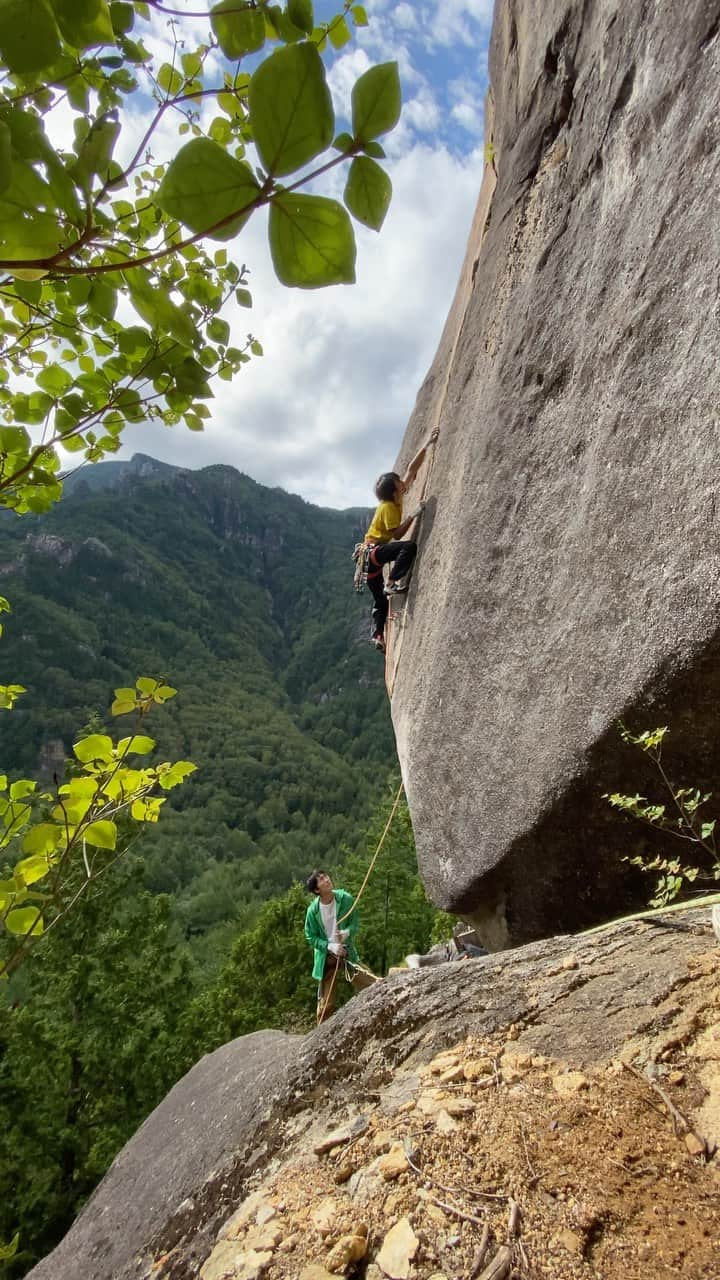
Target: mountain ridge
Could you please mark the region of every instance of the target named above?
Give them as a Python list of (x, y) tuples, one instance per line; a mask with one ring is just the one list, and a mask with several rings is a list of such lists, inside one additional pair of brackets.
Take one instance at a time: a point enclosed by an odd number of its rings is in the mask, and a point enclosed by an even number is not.
[(260, 485), (233, 468), (212, 466), (195, 472), (137, 455), (128, 463), (101, 463), (86, 473), (103, 484), (76, 483), (52, 512), (1, 524), (0, 533), (1, 590), (13, 603), (0, 650), (0, 679), (21, 683), (28, 691), (5, 722), (3, 769), (35, 776), (56, 771), (82, 726), (95, 715), (104, 720), (115, 689), (142, 675), (163, 675), (180, 693), (151, 726), (163, 753), (193, 759), (200, 771), (144, 840), (150, 887), (173, 896), (183, 928), (193, 937), (232, 919), (246, 906), (276, 893), (343, 845), (360, 839), (368, 804), (395, 761), (381, 663), (365, 641), (368, 605), (353, 593), (350, 551), (362, 531), (361, 513), (317, 508), (298, 497)]

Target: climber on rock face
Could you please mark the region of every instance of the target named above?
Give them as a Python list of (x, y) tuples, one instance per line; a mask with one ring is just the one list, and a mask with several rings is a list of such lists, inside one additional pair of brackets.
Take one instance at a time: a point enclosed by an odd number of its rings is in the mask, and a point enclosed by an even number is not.
[[(371, 640), (381, 652), (385, 651), (384, 631), (388, 612), (388, 597), (407, 591), (408, 579), (417, 551), (417, 543), (413, 540), (400, 541), (425, 507), (423, 501), (403, 520), (403, 496), (414, 480), (430, 445), (436, 441), (439, 433), (435, 430), (411, 461), (403, 477), (393, 472), (381, 474), (375, 486), (375, 494), (379, 502), (365, 537), (365, 545), (369, 550), (367, 562), (367, 584), (374, 598)], [(388, 585), (384, 586), (383, 569), (386, 564), (392, 564)]]
[(306, 882), (307, 891), (316, 895), (306, 912), (304, 932), (306, 939), (314, 949), (313, 977), (318, 983), (317, 1021), (318, 1025), (334, 1012), (334, 998), (339, 969), (344, 967), (346, 975), (356, 991), (369, 987), (377, 980), (374, 975), (361, 968), (354, 940), (358, 926), (358, 918), (352, 896), (344, 890), (334, 889), (331, 878), (323, 869), (314, 870)]

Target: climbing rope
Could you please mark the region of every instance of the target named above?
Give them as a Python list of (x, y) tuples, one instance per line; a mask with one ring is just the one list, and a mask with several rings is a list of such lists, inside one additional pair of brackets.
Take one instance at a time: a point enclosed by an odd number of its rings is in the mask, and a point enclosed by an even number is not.
[[(357, 906), (369, 880), (394, 818), (403, 790), (403, 785), (401, 781), (388, 819), (359, 891), (354, 900), (353, 905), (336, 923), (336, 928), (350, 916)], [(320, 1025), (324, 1019), (332, 997), (339, 968), (339, 957), (336, 957), (336, 962), (329, 990), (322, 1005), (317, 1014), (317, 1024)], [(348, 975), (348, 967), (370, 975), (370, 971), (358, 964), (345, 961), (345, 975), (348, 981), (353, 981)]]
[(360, 888), (354, 900), (353, 907), (342, 916), (337, 922), (339, 926), (355, 909), (363, 893), (371, 875), (378, 857), (388, 833), (397, 809), (403, 790), (403, 782), (401, 781), (388, 819), (377, 847)]

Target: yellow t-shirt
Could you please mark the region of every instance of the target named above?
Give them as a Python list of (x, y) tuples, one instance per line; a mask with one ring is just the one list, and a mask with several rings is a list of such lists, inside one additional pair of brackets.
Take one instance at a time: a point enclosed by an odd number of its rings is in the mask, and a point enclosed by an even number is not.
[(392, 540), (394, 530), (402, 523), (402, 504), (390, 501), (383, 501), (378, 506), (366, 534), (366, 541), (371, 541), (379, 543), (386, 543)]

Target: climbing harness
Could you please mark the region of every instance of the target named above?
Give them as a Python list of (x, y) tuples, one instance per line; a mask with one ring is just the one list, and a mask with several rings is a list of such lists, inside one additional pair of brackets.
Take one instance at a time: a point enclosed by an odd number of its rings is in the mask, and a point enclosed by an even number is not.
[[(391, 826), (402, 794), (404, 785), (401, 781), (388, 819), (357, 895), (354, 900), (353, 905), (336, 923), (336, 927), (340, 926), (355, 910), (366, 887)], [(317, 1024), (321, 1024), (331, 1001), (340, 963), (336, 963), (330, 987), (323, 1003), (318, 998)], [(358, 963), (352, 963), (345, 960), (345, 975), (348, 981), (352, 982), (352, 976), (348, 976), (348, 969), (351, 968), (374, 977), (371, 972)]]
[(352, 554), (352, 558), (355, 563), (354, 580), (354, 588), (356, 592), (362, 593), (367, 583), (370, 556), (372, 549), (372, 545), (362, 542), (356, 544)]

